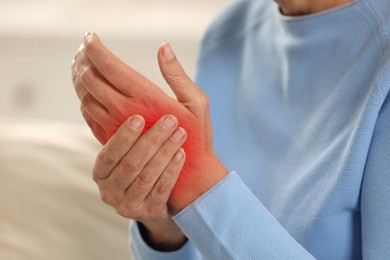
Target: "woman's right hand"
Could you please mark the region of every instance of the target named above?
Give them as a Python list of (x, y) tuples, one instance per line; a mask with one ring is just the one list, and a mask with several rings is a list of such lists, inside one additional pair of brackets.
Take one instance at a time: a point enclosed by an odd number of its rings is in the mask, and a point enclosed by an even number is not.
[(112, 137), (104, 146), (98, 155), (93, 170), (93, 179), (98, 185), (102, 200), (113, 207), (121, 216), (135, 220), (142, 223), (141, 228), (144, 238), (149, 245), (158, 250), (169, 251), (178, 249), (185, 243), (186, 239), (184, 235), (172, 219), (168, 207), (168, 199), (184, 164), (185, 158), (185, 152), (181, 147), (186, 138), (186, 131), (178, 126), (178, 121), (173, 115), (166, 115), (161, 118), (147, 131), (141, 135), (146, 122), (140, 115), (134, 115), (126, 120)]

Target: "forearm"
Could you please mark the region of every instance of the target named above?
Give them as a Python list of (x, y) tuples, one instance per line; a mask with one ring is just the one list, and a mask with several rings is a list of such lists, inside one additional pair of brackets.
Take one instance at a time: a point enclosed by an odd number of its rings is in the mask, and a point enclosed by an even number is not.
[(202, 254), (206, 259), (314, 259), (314, 257), (299, 244), (279, 223), (266, 209), (250, 191), (235, 173), (231, 173), (209, 191), (174, 217), (175, 221), (185, 234)]

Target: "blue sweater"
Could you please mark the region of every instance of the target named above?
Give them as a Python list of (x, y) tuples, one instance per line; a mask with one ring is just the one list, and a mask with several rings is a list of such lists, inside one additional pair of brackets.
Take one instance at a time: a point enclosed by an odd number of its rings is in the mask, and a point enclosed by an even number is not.
[(224, 164), (233, 172), (173, 218), (190, 240), (180, 250), (168, 253), (157, 252), (147, 246), (141, 238), (137, 225), (131, 225), (131, 246), (136, 259), (353, 259), (390, 259), (390, 102), (389, 98), (390, 76), (390, 0), (358, 0), (344, 6), (316, 14), (297, 17), (285, 17), (280, 14), (276, 4), (269, 0), (237, 0), (228, 5), (211, 25), (204, 38), (200, 52), (197, 84), (209, 95), (215, 140), (215, 150)]

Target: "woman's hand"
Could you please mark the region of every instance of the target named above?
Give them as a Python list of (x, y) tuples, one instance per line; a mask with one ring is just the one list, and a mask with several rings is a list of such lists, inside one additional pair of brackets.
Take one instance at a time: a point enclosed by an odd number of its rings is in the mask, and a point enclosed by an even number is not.
[(185, 154), (181, 146), (186, 138), (186, 132), (181, 128), (177, 128), (178, 122), (174, 116), (167, 115), (158, 120), (152, 127), (141, 136), (144, 125), (144, 119), (138, 115), (134, 115), (125, 121), (118, 130), (104, 146), (97, 157), (93, 172), (93, 177), (99, 188), (102, 200), (116, 209), (119, 215), (141, 222), (147, 229), (146, 239), (154, 248), (164, 250), (173, 250), (182, 246), (186, 239), (182, 232), (171, 219), (167, 204), (168, 199), (183, 166), (185, 159)]
[(209, 116), (208, 99), (204, 94), (191, 80), (186, 74), (168, 44), (163, 44), (159, 50), (158, 57), (161, 72), (178, 99), (176, 100), (167, 95), (153, 83), (124, 63), (106, 48), (95, 34), (87, 34), (82, 45), (75, 58), (72, 68), (73, 80), (76, 91), (81, 101), (81, 112), (95, 135), (101, 143), (105, 144), (123, 121), (131, 115), (138, 114), (145, 118), (145, 131), (151, 127), (160, 117), (166, 114), (174, 114), (178, 119), (179, 125), (187, 131), (187, 140), (183, 147), (186, 152), (186, 162), (169, 200), (171, 204), (176, 210), (180, 210), (195, 200), (225, 176), (227, 172), (214, 153), (212, 146), (213, 136)]

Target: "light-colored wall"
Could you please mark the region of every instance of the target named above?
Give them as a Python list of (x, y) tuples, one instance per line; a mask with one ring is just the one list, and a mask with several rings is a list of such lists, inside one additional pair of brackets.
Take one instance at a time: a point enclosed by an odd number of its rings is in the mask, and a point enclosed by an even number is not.
[(0, 117), (22, 117), (52, 119), (79, 123), (83, 122), (79, 112), (79, 104), (71, 82), (70, 63), (86, 31), (96, 31), (106, 44), (110, 48), (127, 63), (141, 72), (164, 89), (166, 85), (159, 73), (156, 57), (156, 50), (163, 41), (170, 42), (177, 55), (190, 75), (194, 75), (194, 68), (198, 43), (208, 23), (228, 0), (199, 0), (195, 1), (175, 0), (68, 0), (55, 1), (45, 0), (0, 0)]

